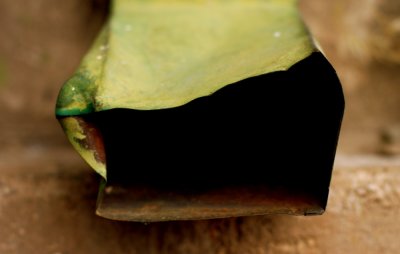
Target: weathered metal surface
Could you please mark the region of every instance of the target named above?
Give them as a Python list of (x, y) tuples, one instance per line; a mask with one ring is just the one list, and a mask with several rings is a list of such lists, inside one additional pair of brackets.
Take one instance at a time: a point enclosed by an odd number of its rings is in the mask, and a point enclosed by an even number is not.
[(146, 222), (157, 221), (203, 219), (270, 214), (313, 215), (319, 215), (324, 212), (323, 205), (315, 193), (308, 193), (300, 189), (294, 189), (290, 190), (288, 186), (278, 188), (274, 188), (267, 186), (240, 186), (224, 187), (198, 191), (183, 189), (179, 190), (175, 189), (169, 189), (151, 186), (135, 185), (119, 185), (107, 184), (103, 182), (103, 188), (100, 189), (99, 200), (96, 213), (103, 217), (116, 220), (129, 220)]
[(110, 19), (75, 74), (62, 88), (57, 103), (56, 114), (70, 141), (83, 158), (103, 177), (104, 182), (99, 194), (97, 213), (102, 216), (120, 220), (149, 221), (202, 219), (275, 213), (298, 214), (321, 214), (325, 208), (329, 190), (329, 185), (343, 111), (344, 101), (340, 83), (333, 68), (315, 46), (298, 16), (295, 1), (234, 1), (228, 4), (221, 0), (207, 5), (200, 2), (166, 5), (158, 1), (136, 1), (116, 0)]
[[(107, 180), (99, 194), (97, 214), (105, 217), (120, 220), (151, 221), (199, 219), (278, 213), (301, 215), (320, 214), (325, 210), (331, 174), (343, 111), (343, 94), (334, 70), (320, 53), (316, 53), (284, 72), (279, 72), (242, 81), (218, 92), (211, 96), (199, 99), (182, 107), (155, 111), (138, 111), (122, 109), (89, 114), (83, 118), (101, 131), (104, 144), (108, 170)], [(248, 106), (237, 107), (235, 102), (238, 98)], [(268, 87), (264, 83), (275, 84)]]
[(126, 108), (142, 110), (150, 110), (177, 107), (203, 96), (207, 96), (228, 85), (250, 77), (287, 69), (316, 50), (298, 14), (296, 0), (264, 0), (204, 1), (162, 1), (114, 0), (110, 18), (91, 49), (84, 58), (76, 73), (64, 84), (57, 102), (56, 114), (62, 116), (76, 115), (116, 108)]

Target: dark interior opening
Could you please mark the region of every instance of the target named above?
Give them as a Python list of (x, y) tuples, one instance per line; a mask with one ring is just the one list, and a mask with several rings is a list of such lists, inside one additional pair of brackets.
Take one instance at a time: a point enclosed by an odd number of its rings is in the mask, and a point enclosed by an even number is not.
[(313, 53), (310, 57), (296, 64), (287, 71), (281, 71), (246, 79), (227, 86), (208, 96), (199, 98), (179, 107), (166, 109), (145, 111), (125, 109), (114, 109), (88, 115), (85, 119), (97, 125), (104, 138), (106, 152), (108, 185), (140, 186), (160, 192), (172, 192), (186, 195), (197, 194), (222, 188), (242, 188), (258, 186), (269, 186), (267, 188), (300, 191), (317, 195), (323, 207), (326, 200), (344, 106), (344, 101), (341, 86), (334, 70), (321, 53)]

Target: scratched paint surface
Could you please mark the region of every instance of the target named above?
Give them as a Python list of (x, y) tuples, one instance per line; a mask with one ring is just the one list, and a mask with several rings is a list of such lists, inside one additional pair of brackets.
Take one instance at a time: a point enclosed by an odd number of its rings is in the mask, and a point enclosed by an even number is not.
[(179, 106), (199, 97), (206, 96), (229, 84), (254, 76), (286, 69), (311, 54), (315, 49), (298, 15), (296, 0), (250, 1), (152, 1), (139, 1), (117, 0), (113, 2), (111, 18), (82, 62), (80, 67), (62, 89), (57, 102), (56, 114), (60, 116), (76, 115), (115, 108), (127, 108), (145, 110), (168, 108)]

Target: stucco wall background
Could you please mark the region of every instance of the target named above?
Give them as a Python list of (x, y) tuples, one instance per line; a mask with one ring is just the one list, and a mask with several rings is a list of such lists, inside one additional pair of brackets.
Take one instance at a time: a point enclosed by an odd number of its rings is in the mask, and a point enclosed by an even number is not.
[(107, 0), (37, 0), (33, 1), (13, 0), (1, 0), (0, 8), (0, 134), (0, 253), (195, 253), (398, 253), (400, 246), (398, 239), (400, 210), (400, 47), (400, 4), (395, 0), (344, 1), (320, 1), (302, 0), (300, 6), (304, 18), (341, 78), (346, 98), (346, 113), (340, 138), (327, 211), (324, 215), (315, 217), (264, 216), (193, 222), (177, 222), (144, 224), (109, 221), (98, 217), (94, 214), (99, 179), (79, 157), (67, 141), (53, 114), (56, 97), (63, 82), (72, 74), (104, 20), (107, 9)]

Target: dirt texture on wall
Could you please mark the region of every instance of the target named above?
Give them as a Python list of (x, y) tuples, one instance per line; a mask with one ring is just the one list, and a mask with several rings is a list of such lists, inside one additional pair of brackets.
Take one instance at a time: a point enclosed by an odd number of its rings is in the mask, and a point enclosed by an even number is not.
[(74, 71), (106, 18), (109, 3), (105, 0), (67, 0), (63, 1), (45, 0), (26, 1), (20, 0), (1, 0), (0, 5), (0, 29), (3, 35), (0, 40), (0, 253), (47, 253), (51, 254), (108, 253), (215, 253), (219, 254), (238, 253), (364, 253), (397, 253), (400, 248), (398, 239), (400, 210), (400, 37), (400, 2), (393, 0), (360, 2), (355, 0), (321, 1), (302, 0), (300, 5), (303, 16), (342, 81), (346, 99), (346, 109), (334, 171), (327, 211), (324, 215), (315, 217), (261, 216), (189, 222), (174, 222), (145, 224), (111, 221), (94, 215), (99, 178), (82, 160), (71, 147), (54, 116), (54, 108), (57, 94), (62, 84)]

